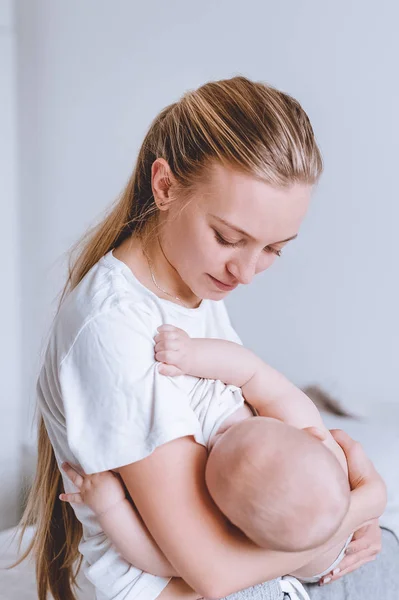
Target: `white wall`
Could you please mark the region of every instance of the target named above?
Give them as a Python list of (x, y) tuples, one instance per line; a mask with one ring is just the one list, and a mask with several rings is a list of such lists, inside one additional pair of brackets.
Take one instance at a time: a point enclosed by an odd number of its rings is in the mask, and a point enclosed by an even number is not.
[(232, 318), (245, 342), (298, 383), (321, 382), (356, 410), (373, 413), (380, 402), (387, 411), (391, 402), (399, 406), (396, 376), (399, 338), (397, 264), (399, 253), (396, 241), (399, 216), (396, 181), (399, 131), (397, 59), (399, 48), (397, 29), (399, 10), (396, 1), (337, 0), (331, 4), (314, 0), (269, 2), (253, 0), (244, 3), (224, 0), (196, 3), (183, 1), (142, 3), (119, 0), (118, 4), (99, 0), (20, 0), (18, 14), (18, 81), (21, 159), (23, 378), (24, 403), (34, 398), (34, 383), (40, 351), (64, 276), (60, 256), (117, 195), (127, 178), (148, 125), (160, 109), (203, 81), (240, 74), (269, 82), (298, 98), (310, 115), (327, 165), (309, 216), (299, 236), (276, 265), (247, 288), (238, 289), (228, 300)]
[(19, 239), (20, 235), (16, 180), (17, 166), (16, 121), (15, 39), (12, 1), (0, 0), (0, 196), (1, 218), (0, 250), (2, 259), (0, 273), (0, 454), (0, 530), (16, 521), (18, 500), (20, 471), (21, 402), (20, 387), (20, 289), (19, 282), (20, 272)]

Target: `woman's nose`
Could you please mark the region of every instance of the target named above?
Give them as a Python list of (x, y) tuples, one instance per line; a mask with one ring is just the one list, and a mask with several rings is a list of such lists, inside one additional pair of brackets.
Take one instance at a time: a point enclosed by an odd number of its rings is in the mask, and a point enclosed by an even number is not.
[(263, 254), (251, 258), (245, 257), (239, 258), (237, 257), (229, 262), (227, 266), (228, 270), (240, 284), (249, 284), (255, 275), (271, 266), (274, 256)]
[(228, 270), (240, 284), (250, 284), (256, 272), (256, 261), (235, 260), (230, 262), (227, 266)]

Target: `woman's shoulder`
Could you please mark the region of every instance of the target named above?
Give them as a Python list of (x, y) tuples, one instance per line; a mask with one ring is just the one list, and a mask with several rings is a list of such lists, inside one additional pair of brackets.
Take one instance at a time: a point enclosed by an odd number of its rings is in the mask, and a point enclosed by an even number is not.
[(89, 340), (95, 335), (101, 338), (114, 338), (124, 331), (132, 333), (136, 330), (141, 334), (147, 330), (150, 335), (152, 330), (153, 312), (146, 296), (139, 287), (135, 287), (127, 278), (122, 269), (115, 268), (111, 263), (109, 266), (104, 256), (86, 275), (78, 285), (69, 294), (64, 301), (54, 321), (52, 336), (58, 347), (61, 360), (66, 356), (79, 337), (87, 336)]

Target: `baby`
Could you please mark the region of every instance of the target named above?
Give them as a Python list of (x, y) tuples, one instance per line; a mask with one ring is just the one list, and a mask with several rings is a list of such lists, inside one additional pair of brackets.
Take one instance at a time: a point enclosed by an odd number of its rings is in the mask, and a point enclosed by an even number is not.
[[(262, 547), (284, 551), (300, 551), (320, 546), (337, 531), (349, 507), (349, 489), (346, 461), (342, 450), (325, 427), (318, 411), (309, 398), (284, 377), (247, 349), (235, 343), (216, 339), (190, 338), (183, 330), (164, 324), (155, 337), (155, 359), (160, 362), (159, 373), (168, 376), (188, 375), (222, 381), (240, 388), (245, 399), (255, 410), (256, 417), (246, 403), (225, 419), (208, 443), (209, 454), (206, 470), (206, 483), (213, 500), (228, 519), (256, 544)], [(96, 514), (105, 532), (109, 536), (125, 559), (139, 568), (158, 575), (176, 575), (126, 498), (124, 488), (110, 472), (82, 477), (67, 464), (63, 469), (81, 491), (76, 494), (61, 494), (61, 500), (87, 503)], [(347, 543), (333, 548), (293, 574), (304, 581), (318, 581), (335, 567), (343, 556)], [(133, 549), (131, 539), (137, 539), (140, 528), (140, 541), (147, 543), (148, 563), (144, 558), (143, 544)]]
[(298, 552), (319, 546), (331, 538), (340, 525), (349, 507), (349, 487), (347, 477), (331, 451), (312, 435), (272, 418), (258, 416), (239, 422), (220, 434), (208, 458), (206, 472), (207, 487), (216, 504), (229, 520), (245, 533), (248, 538), (261, 547), (277, 550)]

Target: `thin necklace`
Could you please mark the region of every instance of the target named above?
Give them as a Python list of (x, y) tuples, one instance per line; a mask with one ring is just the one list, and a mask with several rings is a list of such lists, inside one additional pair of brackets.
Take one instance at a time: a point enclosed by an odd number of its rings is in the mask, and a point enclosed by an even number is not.
[[(152, 268), (151, 269), (152, 262), (146, 251), (143, 246), (143, 252), (146, 257), (148, 263), (149, 269), (151, 276), (153, 282), (156, 287), (165, 294), (179, 301), (183, 306), (187, 308), (192, 308), (182, 301), (179, 297), (172, 294), (171, 294), (164, 289), (160, 286), (158, 284), (155, 278)], [(161, 248), (162, 252), (163, 252), (162, 246)]]

